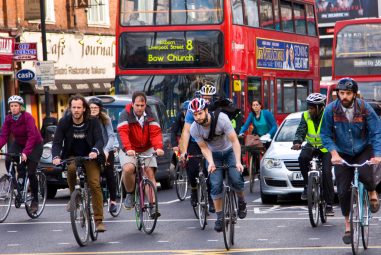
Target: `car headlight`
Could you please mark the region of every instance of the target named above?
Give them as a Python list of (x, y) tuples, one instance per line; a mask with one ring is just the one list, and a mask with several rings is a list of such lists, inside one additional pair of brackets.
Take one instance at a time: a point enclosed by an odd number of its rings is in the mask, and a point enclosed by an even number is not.
[(265, 160), (264, 158), (264, 165), (267, 169), (276, 168), (281, 168), (282, 166), (282, 161), (279, 159), (270, 158), (266, 158)]
[(51, 148), (49, 147), (44, 147), (43, 150), (42, 157), (45, 159), (49, 159), (47, 158), (51, 157)]

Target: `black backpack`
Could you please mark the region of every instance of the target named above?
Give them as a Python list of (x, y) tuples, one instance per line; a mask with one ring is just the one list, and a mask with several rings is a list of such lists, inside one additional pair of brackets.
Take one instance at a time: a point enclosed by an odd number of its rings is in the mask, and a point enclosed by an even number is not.
[[(219, 113), (222, 112), (226, 114), (232, 122), (234, 120), (236, 124), (235, 130), (238, 135), (242, 125), (243, 115), (240, 108), (236, 107), (232, 101), (228, 98), (219, 98), (210, 105), (208, 107), (209, 112), (214, 112), (214, 115), (217, 116), (216, 120), (217, 120)], [(211, 130), (215, 131), (215, 125), (213, 130), (212, 128)], [(212, 118), (212, 125), (213, 123), (213, 116)]]

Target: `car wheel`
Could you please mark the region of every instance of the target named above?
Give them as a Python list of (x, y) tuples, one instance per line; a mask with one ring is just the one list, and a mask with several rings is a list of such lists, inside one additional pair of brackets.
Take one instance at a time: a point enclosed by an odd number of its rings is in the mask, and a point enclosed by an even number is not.
[(48, 186), (47, 189), (47, 198), (52, 199), (56, 196), (57, 192), (57, 187), (53, 186)]

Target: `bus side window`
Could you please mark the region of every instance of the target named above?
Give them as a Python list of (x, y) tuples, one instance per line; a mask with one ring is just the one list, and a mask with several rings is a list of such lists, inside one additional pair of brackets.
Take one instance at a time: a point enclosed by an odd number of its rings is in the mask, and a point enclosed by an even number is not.
[(233, 24), (242, 25), (244, 24), (243, 13), (243, 9), (242, 0), (234, 0), (232, 6), (233, 20)]
[(308, 35), (312, 36), (316, 36), (317, 34), (316, 27), (315, 16), (314, 9), (313, 5), (307, 4), (306, 7), (307, 19)]
[(272, 1), (272, 0), (261, 0), (260, 3), (260, 24), (262, 28), (270, 29), (274, 29), (273, 8)]
[(258, 0), (246, 0), (245, 3), (246, 14), (247, 20), (247, 25), (251, 27), (259, 27), (259, 21), (258, 4)]

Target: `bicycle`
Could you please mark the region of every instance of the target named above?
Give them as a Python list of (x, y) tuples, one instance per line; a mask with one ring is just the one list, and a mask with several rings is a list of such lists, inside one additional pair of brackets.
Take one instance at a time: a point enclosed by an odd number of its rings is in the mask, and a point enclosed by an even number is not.
[(121, 166), (119, 165), (115, 165), (114, 168), (113, 174), (113, 178), (115, 178), (115, 183), (117, 184), (116, 191), (116, 204), (117, 208), (116, 212), (114, 212), (110, 211), (110, 206), (111, 204), (109, 190), (107, 184), (106, 178), (103, 176), (101, 176), (101, 183), (103, 199), (103, 203), (106, 207), (107, 205), (107, 210), (113, 217), (117, 217), (120, 214), (122, 207), (124, 195), (124, 191), (123, 184), (121, 177)]
[(260, 147), (247, 146), (243, 146), (243, 151), (248, 152), (249, 160), (249, 166), (248, 170), (249, 174), (249, 187), (250, 193), (253, 193), (254, 189), (255, 178), (260, 176), (259, 175), (259, 168), (260, 156), (264, 151), (264, 149)]
[(319, 216), (320, 214), (320, 219), (322, 223), (326, 223), (327, 219), (326, 212), (326, 202), (323, 196), (323, 188), (322, 167), (321, 162), (318, 156), (314, 156), (310, 163), (310, 170), (308, 173), (308, 184), (307, 193), (308, 209), (310, 222), (312, 227), (317, 227), (319, 223)]
[(145, 164), (144, 159), (155, 157), (157, 153), (153, 153), (150, 155), (143, 155), (136, 153), (137, 163), (136, 169), (135, 206), (135, 214), (136, 222), (138, 230), (142, 230), (147, 234), (151, 234), (154, 230), (157, 224), (158, 212), (157, 192), (156, 188), (152, 182), (144, 175), (145, 168)]
[(69, 207), (71, 224), (73, 233), (76, 240), (79, 246), (85, 246), (87, 243), (90, 237), (92, 241), (97, 240), (98, 234), (95, 227), (95, 222), (93, 210), (91, 204), (91, 196), (90, 189), (87, 182), (87, 177), (86, 172), (84, 169), (84, 162), (91, 159), (88, 157), (83, 157), (79, 156), (60, 161), (62, 166), (67, 169), (67, 165), (71, 162), (75, 161), (76, 171), (76, 181), (75, 188), (73, 192), (70, 197)]
[[(26, 211), (29, 217), (33, 219), (38, 218), (42, 213), (45, 207), (47, 196), (47, 190), (46, 177), (39, 167), (36, 171), (36, 175), (38, 183), (38, 200), (39, 206), (37, 212), (31, 212), (31, 204), (33, 197), (25, 163), (21, 161), (22, 154), (16, 153), (0, 153), (0, 154), (10, 158), (10, 165), (7, 173), (0, 178), (0, 223), (6, 219), (10, 211), (13, 198), (15, 198), (15, 207), (19, 209), (24, 202)], [(24, 170), (25, 177), (21, 174)], [(16, 176), (16, 171), (17, 173), (17, 179)]]
[(344, 160), (342, 162), (346, 166), (355, 168), (353, 180), (351, 190), (351, 202), (350, 219), (351, 241), (352, 250), (353, 254), (358, 254), (360, 236), (359, 235), (359, 229), (361, 228), (362, 241), (364, 249), (368, 249), (369, 239), (369, 224), (371, 217), (369, 197), (368, 193), (363, 183), (359, 181), (359, 175), (358, 168), (363, 166), (367, 164), (370, 165), (370, 161), (366, 161), (361, 164), (350, 164)]
[(175, 171), (176, 171), (176, 175), (175, 184), (176, 192), (177, 196), (180, 201), (184, 201), (187, 195), (188, 187), (188, 178), (186, 170), (185, 165), (178, 161)]
[(223, 183), (223, 199), (222, 203), (223, 221), (223, 234), (225, 247), (228, 251), (234, 244), (235, 225), (237, 222), (238, 208), (236, 192), (231, 188), (228, 175), (229, 166), (224, 165), (222, 166), (216, 166), (216, 168), (223, 168), (225, 177)]

